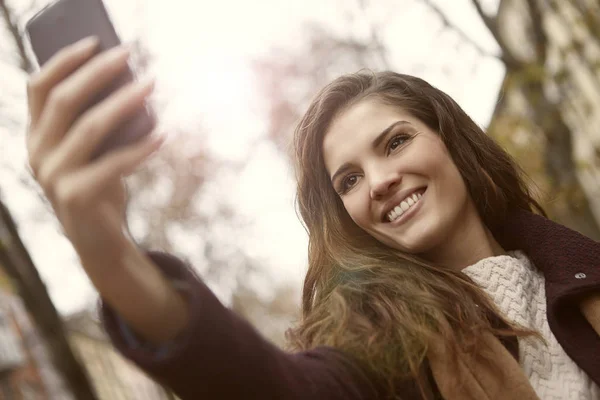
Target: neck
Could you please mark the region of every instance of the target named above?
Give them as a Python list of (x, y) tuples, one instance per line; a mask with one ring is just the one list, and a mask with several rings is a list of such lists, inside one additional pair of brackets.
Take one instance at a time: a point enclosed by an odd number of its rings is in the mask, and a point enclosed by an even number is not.
[(485, 258), (505, 254), (507, 253), (496, 240), (490, 231), (483, 223), (473, 205), (473, 210), (466, 211), (462, 219), (464, 223), (460, 224), (452, 234), (449, 234), (447, 240), (423, 256), (426, 259), (436, 264), (455, 270), (461, 270)]

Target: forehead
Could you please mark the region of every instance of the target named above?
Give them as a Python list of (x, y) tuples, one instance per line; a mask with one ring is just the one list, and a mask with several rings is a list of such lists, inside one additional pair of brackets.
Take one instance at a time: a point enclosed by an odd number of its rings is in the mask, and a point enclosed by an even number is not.
[(403, 119), (414, 125), (419, 124), (415, 118), (399, 107), (385, 104), (375, 99), (365, 99), (345, 110), (333, 120), (324, 137), (323, 144), (323, 155), (327, 169), (331, 173), (333, 168), (350, 161), (359, 153), (370, 150), (373, 139), (393, 123)]

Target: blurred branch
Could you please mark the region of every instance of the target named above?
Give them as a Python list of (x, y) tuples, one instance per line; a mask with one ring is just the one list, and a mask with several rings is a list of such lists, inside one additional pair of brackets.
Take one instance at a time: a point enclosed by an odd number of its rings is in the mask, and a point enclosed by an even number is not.
[[(489, 15), (484, 12), (479, 0), (471, 0), (472, 3), (488, 30), (492, 35), (501, 49), (502, 53), (500, 58), (508, 69), (518, 69), (522, 64), (513, 55), (501, 35), (498, 26), (497, 18)], [(500, 4), (498, 8), (500, 9), (504, 0), (500, 0)]]
[(491, 53), (486, 50), (468, 35), (460, 28), (449, 20), (443, 11), (431, 0), (422, 0), (422, 2), (428, 6), (441, 20), (443, 24), (446, 28), (450, 29), (457, 33), (462, 40), (474, 47), (477, 51), (481, 55), (485, 57), (491, 57), (499, 59), (500, 61), (504, 61), (501, 55)]
[[(385, 45), (383, 43), (373, 23), (369, 22), (369, 29), (372, 43), (375, 45), (375, 50), (379, 56), (383, 65), (383, 67), (387, 70), (391, 69), (391, 64), (388, 57)], [(361, 11), (366, 15), (367, 4), (367, 0), (358, 0), (358, 4)]]
[(526, 0), (530, 15), (533, 37), (539, 64), (544, 64), (547, 57), (547, 53), (548, 39), (543, 26), (543, 15), (537, 0)]
[(15, 14), (6, 3), (6, 0), (0, 0), (0, 18), (4, 20), (15, 45), (16, 45), (19, 57), (19, 62), (20, 68), (28, 73), (33, 72), (33, 67), (26, 53), (24, 41), (20, 33)]
[(497, 34), (497, 23), (495, 18), (489, 15), (484, 12), (479, 0), (471, 0), (477, 12), (488, 29), (492, 34), (498, 41)]
[(600, 40), (600, 2), (598, 1), (594, 3), (593, 2), (589, 3), (578, 0), (580, 1), (571, 2), (570, 5), (576, 9), (581, 22), (586, 25), (591, 34), (591, 38), (597, 41)]

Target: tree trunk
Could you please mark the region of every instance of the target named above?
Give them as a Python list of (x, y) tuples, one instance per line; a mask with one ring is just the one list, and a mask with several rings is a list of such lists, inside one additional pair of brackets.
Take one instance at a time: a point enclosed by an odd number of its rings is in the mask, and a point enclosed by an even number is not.
[[(532, 158), (540, 160), (532, 162), (531, 154), (515, 153), (517, 160), (526, 161), (523, 167), (527, 173), (543, 181), (535, 182), (543, 188), (541, 203), (551, 218), (564, 225), (596, 240), (600, 240), (600, 226), (584, 189), (577, 175), (577, 167), (573, 154), (573, 143), (571, 129), (563, 118), (559, 105), (551, 103), (544, 95), (541, 81), (527, 77), (524, 82), (522, 69), (513, 71), (509, 70), (504, 80), (502, 92), (497, 102), (489, 128), (489, 133), (504, 143), (503, 136), (516, 134), (516, 130), (507, 122), (515, 119), (524, 120), (528, 134), (533, 135), (537, 128), (544, 139), (540, 149), (531, 149), (526, 151), (540, 152)], [(524, 96), (527, 104), (525, 112), (518, 110), (511, 103), (511, 91), (517, 91)], [(510, 149), (511, 154), (516, 149)]]
[(32, 260), (18, 234), (17, 227), (4, 203), (0, 199), (0, 263), (12, 280), (37, 328), (44, 340), (54, 365), (75, 398), (85, 400), (93, 400), (97, 398), (86, 372), (76, 357), (69, 343), (62, 321), (49, 296), (45, 286)]
[(549, 178), (551, 191), (549, 194), (553, 200), (562, 200), (550, 202), (550, 206), (557, 205), (548, 211), (559, 222), (574, 229), (595, 240), (600, 240), (600, 227), (593, 211), (586, 193), (577, 175), (577, 167), (573, 154), (573, 141), (571, 129), (567, 125), (563, 118), (561, 111), (558, 107), (550, 103), (547, 97), (543, 95), (543, 89), (540, 83), (536, 83), (525, 89), (525, 94), (532, 109), (536, 124), (544, 133), (546, 144), (544, 151), (545, 168)]

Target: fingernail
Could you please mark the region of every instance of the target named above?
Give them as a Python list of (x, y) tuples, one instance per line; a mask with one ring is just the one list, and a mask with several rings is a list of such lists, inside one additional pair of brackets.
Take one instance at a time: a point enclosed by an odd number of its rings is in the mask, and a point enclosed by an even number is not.
[(151, 92), (154, 88), (156, 83), (156, 81), (155, 77), (151, 76), (147, 76), (139, 80), (137, 86), (141, 89), (145, 91)]
[(147, 146), (148, 150), (149, 150), (150, 154), (156, 153), (159, 149), (161, 149), (166, 140), (166, 135), (162, 134), (159, 134), (153, 133), (147, 138), (145, 146)]
[(124, 42), (120, 45), (130, 50), (133, 50), (136, 46), (137, 45), (135, 41), (127, 41), (129, 42)]
[(164, 142), (167, 138), (167, 134), (164, 132), (156, 132), (152, 134), (152, 140), (155, 142)]
[(98, 37), (94, 36), (89, 36), (79, 41), (76, 45), (77, 46), (77, 50), (91, 50), (95, 48), (99, 43), (99, 41)]
[(106, 55), (108, 59), (109, 62), (115, 61), (126, 60), (129, 58), (130, 52), (128, 48), (122, 46), (118, 46), (112, 48), (108, 50)]

